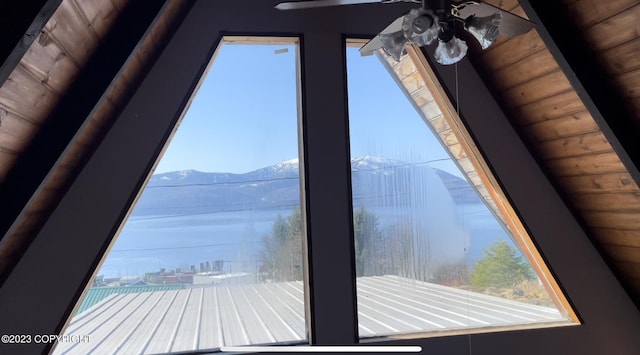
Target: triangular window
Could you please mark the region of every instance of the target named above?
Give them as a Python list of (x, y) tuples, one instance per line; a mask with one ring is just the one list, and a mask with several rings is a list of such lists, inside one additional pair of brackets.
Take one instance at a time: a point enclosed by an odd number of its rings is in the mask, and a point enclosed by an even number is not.
[(304, 262), (302, 246), (304, 234), (299, 175), (298, 44), (295, 38), (243, 38), (223, 39), (165, 150), (101, 265), (93, 284), (85, 293), (63, 334), (70, 339), (80, 335), (88, 337), (89, 342), (60, 342), (53, 353), (166, 353), (212, 349), (231, 346), (304, 342), (307, 338), (303, 282)]
[(427, 62), (419, 51), (408, 48), (409, 53), (397, 63), (381, 51), (374, 56), (361, 57), (356, 46), (347, 46), (347, 69), (352, 170), (352, 183), (359, 334), (363, 337), (483, 328), (497, 329), (545, 326), (574, 323), (576, 318), (528, 235), (469, 136), (451, 104), (439, 86)]

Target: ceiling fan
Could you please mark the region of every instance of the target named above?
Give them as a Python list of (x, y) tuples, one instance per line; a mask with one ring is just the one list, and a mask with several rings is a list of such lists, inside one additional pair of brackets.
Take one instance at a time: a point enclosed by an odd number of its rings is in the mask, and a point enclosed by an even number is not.
[(472, 35), (479, 43), (482, 49), (486, 49), (494, 42), (498, 35), (512, 37), (526, 33), (534, 27), (535, 23), (514, 14), (481, 1), (421, 0), (309, 0), (305, 1), (283, 2), (276, 5), (276, 9), (283, 10), (290, 10), (334, 6), (370, 3), (394, 3), (401, 2), (418, 3), (422, 5), (411, 10), (394, 21), (360, 49), (361, 55), (368, 55), (381, 48), (397, 62), (406, 52), (405, 48), (406, 44), (414, 44), (422, 47), (437, 42), (437, 46), (435, 50), (435, 58), (438, 63), (446, 65), (457, 63), (466, 55), (468, 47), (465, 41), (456, 36), (456, 30), (463, 29)]

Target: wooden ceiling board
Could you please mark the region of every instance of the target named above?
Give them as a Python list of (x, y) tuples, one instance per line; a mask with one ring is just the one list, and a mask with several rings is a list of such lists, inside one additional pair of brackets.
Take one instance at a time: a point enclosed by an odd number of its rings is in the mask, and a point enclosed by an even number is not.
[(45, 42), (30, 46), (19, 64), (33, 75), (52, 91), (58, 94), (64, 93), (77, 74), (80, 69), (76, 63), (68, 58), (64, 52), (52, 41), (42, 41)]
[(2, 85), (9, 75), (19, 63), (24, 54), (38, 36), (46, 22), (47, 22), (56, 10), (62, 0), (33, 0), (31, 1), (3, 1), (0, 5), (0, 33), (2, 33), (2, 41), (0, 41), (0, 85)]
[(613, 149), (601, 131), (600, 131), (552, 140), (545, 141), (536, 145), (536, 149), (540, 152), (541, 157), (554, 159), (557, 158), (572, 157), (588, 155), (599, 153), (605, 153), (612, 152)]
[[(541, 100), (510, 109), (513, 117), (521, 122), (523, 126), (531, 125), (552, 119), (570, 116), (579, 113), (586, 112), (586, 108), (573, 89), (569, 89), (554, 96), (545, 98)], [(591, 114), (589, 114), (589, 118), (592, 119)]]
[(0, 107), (18, 116), (37, 124), (41, 123), (47, 118), (47, 114), (56, 106), (59, 96), (48, 89), (39, 81), (27, 72), (23, 67), (18, 65), (0, 89)]
[(616, 81), (622, 92), (627, 98), (627, 99), (632, 100), (640, 97), (640, 69), (635, 70), (616, 77)]
[(509, 65), (503, 67), (499, 70), (495, 71), (493, 79), (496, 83), (497, 90), (503, 90), (508, 89), (523, 83), (522, 80), (530, 80), (529, 78), (541, 77), (554, 71), (557, 70), (557, 67), (552, 59), (551, 53), (546, 50), (540, 50), (520, 60)]
[[(534, 29), (522, 35), (510, 39), (502, 43), (497, 43), (481, 53), (485, 61), (490, 64), (492, 68), (502, 68), (508, 65), (528, 57), (536, 52), (545, 48), (544, 43), (540, 37)], [(510, 53), (510, 55), (503, 55), (506, 53)]]
[[(583, 215), (588, 226), (592, 227), (628, 230), (640, 230), (640, 219), (638, 216), (637, 212), (622, 212), (600, 211), (582, 211), (581, 214)], [(615, 254), (611, 254), (613, 259), (617, 259)]]
[(67, 0), (62, 2), (60, 6), (51, 19), (45, 26), (44, 30), (51, 39), (57, 43), (64, 52), (80, 66), (86, 62), (100, 41), (95, 31), (91, 28), (78, 8), (73, 4), (74, 0)]
[(587, 111), (580, 111), (564, 116), (536, 122), (526, 126), (528, 135), (533, 138), (533, 142), (541, 142), (574, 136), (577, 135), (599, 131), (599, 127)]
[(626, 9), (638, 4), (637, 0), (609, 0), (605, 1), (599, 0), (565, 0), (564, 3), (569, 11), (573, 16), (574, 23), (583, 28), (591, 26)]
[(637, 38), (630, 41), (609, 49), (598, 52), (599, 61), (607, 71), (609, 73), (613, 75), (623, 74), (634, 70), (640, 68), (640, 48), (640, 38)]
[(526, 78), (521, 79), (522, 83), (506, 90), (501, 93), (507, 103), (515, 107), (526, 105), (543, 99), (551, 97), (571, 89), (571, 85), (564, 74), (559, 68), (547, 74), (539, 77)]
[(640, 247), (636, 247), (624, 246), (609, 244), (604, 244), (603, 248), (613, 255), (616, 255), (616, 261), (636, 263), (635, 262), (640, 259)]
[[(602, 234), (606, 234), (609, 240), (609, 244), (616, 244), (630, 246), (640, 248), (640, 240), (637, 235), (634, 231), (623, 230), (617, 229), (607, 229), (593, 228), (593, 232), (597, 235)], [(633, 263), (637, 264), (639, 261), (637, 260)]]
[(96, 35), (102, 38), (108, 31), (108, 30), (116, 19), (120, 11), (113, 2), (103, 0), (74, 0), (73, 3), (80, 11), (91, 28), (95, 31)]
[(556, 177), (586, 175), (610, 173), (625, 172), (626, 168), (619, 159), (616, 153), (612, 151), (608, 153), (600, 153), (592, 155), (554, 159), (549, 159), (545, 161), (545, 165), (549, 168)]
[[(613, 201), (616, 196), (625, 196), (617, 193), (631, 193), (637, 196), (637, 188), (630, 174), (626, 172), (620, 173), (607, 173), (599, 175), (587, 175), (563, 177), (558, 179), (559, 184), (565, 189), (570, 191), (576, 196), (587, 196), (584, 201), (579, 202), (578, 205), (598, 205), (605, 210), (615, 208), (611, 204), (604, 201), (606, 196), (610, 196)], [(624, 208), (630, 208), (634, 205), (630, 201), (626, 201), (620, 205)], [(585, 194), (595, 194), (593, 195), (583, 195)]]
[[(609, 192), (603, 193), (599, 191), (595, 193), (584, 193), (572, 195), (569, 196), (576, 206), (580, 206), (581, 211), (600, 212), (622, 212), (637, 213), (640, 209), (640, 195), (634, 188), (632, 191), (620, 192), (616, 192), (612, 189), (613, 192)], [(607, 238), (601, 232), (597, 236), (602, 238), (602, 241), (606, 241)], [(637, 239), (637, 230), (634, 233)], [(630, 230), (628, 227), (626, 230)]]
[(603, 20), (588, 28), (584, 28), (584, 37), (596, 51), (605, 50), (620, 45), (637, 38), (640, 36), (640, 3), (636, 2), (635, 6), (624, 9), (620, 12), (610, 17)]
[(23, 150), (37, 130), (37, 125), (13, 114), (13, 113), (5, 111), (0, 115), (0, 147), (17, 153)]

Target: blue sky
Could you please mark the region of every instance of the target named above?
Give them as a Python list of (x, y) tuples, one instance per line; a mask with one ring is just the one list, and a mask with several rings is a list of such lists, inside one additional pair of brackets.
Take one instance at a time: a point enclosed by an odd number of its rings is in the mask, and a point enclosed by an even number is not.
[[(207, 172), (224, 172), (243, 173), (293, 158), (298, 156), (297, 128), (296, 57), (294, 46), (276, 45), (223, 45), (220, 50), (175, 135), (154, 173), (191, 169)], [(352, 156), (371, 155), (416, 162), (439, 160), (449, 157), (383, 66), (375, 56), (361, 57), (357, 48), (347, 48), (349, 114)], [(452, 163), (435, 162), (431, 164), (459, 175)], [(289, 50), (284, 53), (275, 53), (284, 48)]]

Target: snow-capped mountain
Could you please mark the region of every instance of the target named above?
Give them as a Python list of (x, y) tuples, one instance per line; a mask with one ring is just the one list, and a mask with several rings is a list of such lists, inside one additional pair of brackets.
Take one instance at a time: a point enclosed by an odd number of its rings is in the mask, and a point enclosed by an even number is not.
[(236, 178), (237, 174), (225, 173), (207, 173), (194, 170), (180, 170), (182, 171), (177, 171), (158, 174), (152, 176), (147, 187), (157, 186), (180, 185), (205, 184), (211, 183), (226, 182), (232, 181)]
[(288, 160), (278, 163), (274, 165), (263, 168), (244, 174), (243, 173), (244, 177), (253, 180), (265, 180), (270, 179), (274, 177), (281, 178), (293, 178), (299, 176), (299, 160), (296, 158)]
[[(299, 204), (299, 159), (291, 159), (277, 164), (241, 174), (225, 173), (209, 173), (192, 170), (184, 170), (153, 175), (133, 211), (133, 215), (171, 215), (189, 213), (205, 213), (235, 210), (277, 208), (287, 208)], [(434, 170), (442, 182), (452, 193), (453, 198), (458, 202), (478, 201), (474, 190), (461, 188), (470, 186), (466, 181), (438, 169), (433, 169), (425, 164), (411, 164), (397, 160), (368, 156), (353, 158), (351, 162), (354, 200), (373, 204), (381, 202), (380, 198), (374, 196), (376, 191), (393, 191), (398, 195), (409, 195), (407, 182), (423, 181), (426, 173), (433, 174)]]
[(396, 160), (384, 158), (365, 155), (351, 159), (351, 165), (352, 171), (375, 171), (393, 168), (409, 165), (407, 163)]

